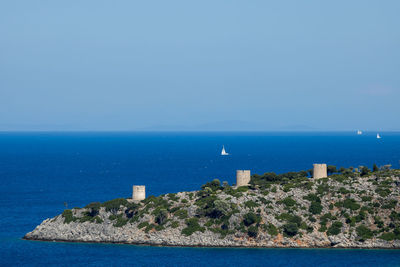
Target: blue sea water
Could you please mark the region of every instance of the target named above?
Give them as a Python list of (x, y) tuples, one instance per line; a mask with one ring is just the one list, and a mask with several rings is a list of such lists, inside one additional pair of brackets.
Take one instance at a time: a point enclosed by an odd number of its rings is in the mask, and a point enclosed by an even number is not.
[[(65, 201), (69, 208), (83, 206), (91, 202), (131, 196), (132, 184), (145, 184), (148, 196), (187, 190), (197, 190), (204, 183), (214, 178), (234, 183), (236, 169), (251, 169), (252, 173), (261, 173), (269, 171), (284, 172), (310, 169), (316, 161), (338, 166), (348, 166), (392, 164), (394, 168), (399, 168), (400, 152), (400, 133), (380, 133), (384, 138), (377, 140), (374, 132), (358, 136), (353, 133), (273, 133), (0, 133), (0, 265), (34, 265), (38, 266), (53, 265), (86, 265), (109, 266), (131, 265), (144, 266), (167, 265), (221, 266), (225, 265), (242, 266), (400, 266), (400, 250), (306, 249), (259, 249), (158, 247), (125, 245), (42, 242), (21, 240), (22, 235), (34, 229), (42, 220), (62, 213)], [(219, 156), (222, 145), (232, 154), (227, 157)]]

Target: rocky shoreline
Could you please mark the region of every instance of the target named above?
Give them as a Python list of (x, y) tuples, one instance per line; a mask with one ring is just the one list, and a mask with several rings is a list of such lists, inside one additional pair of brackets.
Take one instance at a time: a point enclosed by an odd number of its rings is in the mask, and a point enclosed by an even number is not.
[[(292, 187), (287, 184), (274, 184), (265, 188), (255, 185), (235, 189), (221, 186), (215, 181), (215, 189), (210, 182), (199, 191), (168, 194), (157, 197), (150, 197), (143, 201), (133, 201), (129, 199), (119, 199), (103, 203), (92, 203), (84, 208), (68, 210), (62, 214), (50, 219), (46, 219), (31, 232), (27, 233), (23, 238), (28, 240), (130, 244), (160, 246), (225, 247), (304, 248), (371, 248), (400, 249), (400, 241), (398, 237), (400, 210), (398, 202), (400, 178), (396, 176), (385, 177), (370, 176), (353, 178), (346, 180), (327, 178), (318, 180), (310, 179), (298, 181)], [(386, 193), (382, 193), (382, 184), (388, 185)]]

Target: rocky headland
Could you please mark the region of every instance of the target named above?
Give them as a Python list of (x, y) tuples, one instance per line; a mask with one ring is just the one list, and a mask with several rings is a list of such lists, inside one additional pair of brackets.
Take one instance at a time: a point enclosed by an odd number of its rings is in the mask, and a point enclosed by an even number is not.
[(85, 207), (66, 210), (58, 216), (45, 220), (31, 232), (26, 234), (24, 238), (31, 240), (87, 242), (102, 242), (175, 246), (246, 247), (363, 248), (400, 248), (400, 170), (376, 169), (372, 172), (366, 168), (362, 172), (351, 168), (335, 171), (329, 177), (320, 179), (308, 178), (308, 171), (292, 172), (281, 174), (269, 173), (251, 176), (250, 186), (231, 187), (225, 181), (222, 185), (218, 179), (203, 185), (200, 191), (172, 193), (156, 197), (152, 196), (140, 201), (130, 199), (120, 198), (101, 203), (91, 203)]

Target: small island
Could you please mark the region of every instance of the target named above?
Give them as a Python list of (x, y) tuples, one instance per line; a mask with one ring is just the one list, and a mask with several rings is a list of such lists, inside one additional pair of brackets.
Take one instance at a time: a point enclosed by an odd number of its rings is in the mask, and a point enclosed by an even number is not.
[(97, 202), (89, 204), (85, 207), (66, 210), (56, 217), (45, 220), (31, 232), (26, 234), (23, 238), (30, 240), (140, 244), (166, 246), (242, 247), (290, 247), (315, 248), (400, 248), (400, 170), (391, 169), (389, 165), (379, 167), (375, 165), (371, 171), (366, 167), (338, 169), (334, 166), (323, 164), (314, 164), (314, 168), (308, 171), (290, 172), (282, 174), (269, 173), (250, 175), (250, 170), (237, 170), (237, 184), (231, 187), (226, 181), (222, 183), (216, 179), (203, 185), (199, 191), (172, 193), (156, 196), (145, 197), (145, 186), (133, 186), (132, 198), (119, 198), (101, 203)]

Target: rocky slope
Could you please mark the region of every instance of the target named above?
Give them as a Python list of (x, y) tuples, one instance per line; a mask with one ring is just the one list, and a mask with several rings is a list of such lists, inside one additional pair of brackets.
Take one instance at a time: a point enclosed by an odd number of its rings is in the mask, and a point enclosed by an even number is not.
[(233, 188), (226, 184), (222, 185), (216, 180), (206, 184), (198, 191), (168, 194), (157, 197), (152, 196), (140, 202), (134, 202), (129, 199), (117, 199), (101, 203), (92, 203), (84, 208), (68, 210), (53, 218), (45, 220), (23, 238), (34, 240), (90, 242), (104, 242), (180, 246), (263, 247), (332, 247), (355, 248), (400, 248), (400, 170), (378, 171), (359, 177), (359, 173), (351, 171), (316, 180), (303, 177), (305, 172), (276, 175), (271, 173), (252, 177), (251, 186), (247, 187)]

